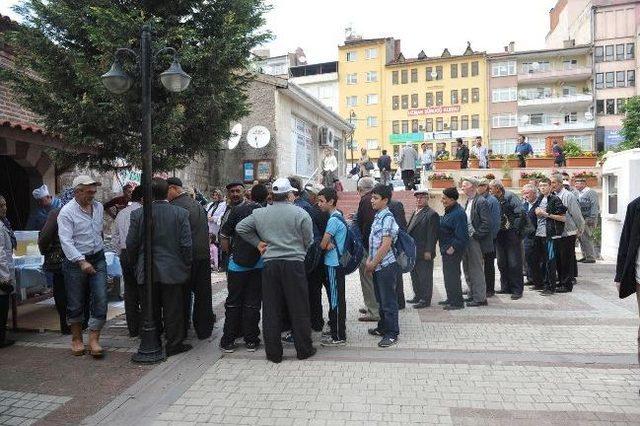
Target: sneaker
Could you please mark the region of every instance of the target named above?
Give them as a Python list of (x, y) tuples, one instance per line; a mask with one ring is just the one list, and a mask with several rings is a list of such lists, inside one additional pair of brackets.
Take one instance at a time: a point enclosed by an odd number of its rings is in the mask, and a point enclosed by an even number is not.
[(324, 347), (333, 347), (346, 346), (346, 340), (336, 340), (331, 338), (321, 341), (320, 345)]
[(450, 304), (448, 300), (443, 300), (438, 302), (438, 305), (442, 306), (446, 306)]
[(368, 334), (372, 335), (373, 336), (378, 336), (382, 337), (383, 335), (383, 333), (377, 328), (372, 328), (368, 329)]
[(237, 348), (237, 346), (235, 342), (231, 343), (226, 345), (220, 344), (220, 350), (224, 353), (234, 353)]
[(283, 343), (292, 344), (294, 343), (294, 339), (292, 333), (289, 333), (281, 339)]
[(255, 352), (260, 345), (260, 343), (258, 342), (248, 342), (244, 344), (248, 352)]
[(550, 289), (544, 289), (540, 294), (543, 296), (547, 296), (555, 294), (554, 293), (554, 291)]
[(414, 298), (406, 300), (406, 303), (415, 304), (420, 302), (420, 299), (418, 297), (414, 297)]
[(397, 338), (385, 337), (378, 343), (378, 346), (382, 348), (386, 348), (395, 345), (397, 342)]

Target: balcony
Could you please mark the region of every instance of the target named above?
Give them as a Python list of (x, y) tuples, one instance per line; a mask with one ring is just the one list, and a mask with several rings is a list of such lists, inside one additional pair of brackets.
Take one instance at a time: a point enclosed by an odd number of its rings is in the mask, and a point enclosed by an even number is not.
[(520, 96), (518, 102), (518, 107), (537, 107), (551, 105), (549, 106), (565, 104), (579, 105), (587, 107), (593, 103), (593, 94), (589, 93), (585, 94), (577, 94), (562, 96), (555, 96), (544, 94), (533, 96)]
[(565, 122), (563, 117), (555, 118), (556, 119), (551, 118), (543, 120), (542, 123), (534, 123), (518, 124), (518, 133), (550, 133), (557, 132), (576, 131), (595, 130), (595, 120), (587, 121)]
[(519, 71), (518, 78), (519, 84), (538, 83), (549, 82), (566, 81), (566, 82), (587, 80), (592, 77), (592, 67), (588, 66), (558, 66), (560, 67), (542, 68), (536, 70), (528, 68), (520, 68)]

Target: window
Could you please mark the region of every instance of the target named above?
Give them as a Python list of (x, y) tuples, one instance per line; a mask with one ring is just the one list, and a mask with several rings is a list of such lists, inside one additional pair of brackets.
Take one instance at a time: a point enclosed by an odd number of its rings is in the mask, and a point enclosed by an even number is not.
[(395, 134), (399, 134), (400, 132), (400, 124), (398, 120), (394, 120), (392, 123), (392, 133)]
[(452, 116), (450, 119), (450, 130), (455, 131), (459, 130), (458, 129), (458, 117), (456, 116)]
[(366, 101), (367, 105), (374, 105), (378, 104), (378, 94), (368, 94), (366, 98)]
[(615, 87), (615, 83), (614, 79), (615, 77), (615, 73), (613, 72), (608, 72), (606, 73), (605, 74), (605, 87), (607, 88), (611, 88)]
[(367, 150), (378, 150), (379, 148), (379, 143), (377, 139), (366, 139), (366, 144)]
[(377, 82), (378, 80), (378, 75), (376, 71), (370, 71), (366, 73), (366, 81), (369, 82)]
[(606, 176), (606, 181), (608, 197), (607, 201), (608, 207), (608, 213), (613, 215), (618, 213), (618, 176), (611, 174)]
[(615, 100), (613, 99), (607, 99), (606, 102), (606, 114), (609, 115), (615, 115)]
[(596, 81), (595, 85), (596, 89), (603, 89), (604, 87), (604, 74), (602, 73), (597, 73), (596, 76)]
[[(513, 154), (515, 147), (517, 143), (516, 139), (492, 139), (490, 142), (490, 148), (494, 154)], [(529, 139), (530, 144), (532, 139)]]
[(522, 63), (522, 72), (527, 73), (546, 72), (551, 70), (551, 65), (549, 61), (536, 61), (534, 62), (526, 62)]
[(347, 107), (353, 107), (357, 106), (357, 96), (349, 96), (347, 97), (346, 98), (346, 103)]
[(462, 89), (461, 92), (461, 103), (464, 104), (468, 103), (469, 101), (469, 96), (468, 89)]
[(541, 113), (530, 114), (530, 124), (535, 125), (539, 125), (543, 124), (544, 119), (544, 115), (545, 114)]
[(616, 61), (624, 60), (625, 56), (625, 45), (623, 44), (617, 44), (615, 47), (615, 57)]
[(624, 106), (625, 108), (626, 99), (622, 98), (618, 98), (617, 100), (616, 98), (616, 110), (618, 115), (622, 115), (625, 113)]
[(416, 68), (412, 68), (414, 69), (411, 69), (411, 83), (417, 83), (418, 81), (418, 71)]
[(436, 80), (442, 80), (443, 78), (443, 67), (441, 66), (436, 66)]
[(594, 58), (596, 63), (603, 62), (604, 60), (604, 47), (602, 46), (596, 46), (595, 49), (594, 54)]
[(412, 121), (411, 119), (411, 129), (412, 133), (417, 133), (419, 130), (419, 122), (417, 119), (413, 119)]
[(517, 114), (500, 114), (492, 116), (492, 127), (496, 128), (517, 127)]
[(399, 75), (398, 71), (393, 71), (392, 74), (392, 83), (393, 85), (397, 85), (399, 82)]
[(404, 109), (408, 109), (409, 102), (409, 98), (408, 95), (402, 95), (401, 98), (401, 108)]
[(462, 63), (461, 66), (461, 77), (468, 77), (468, 63)]
[(478, 61), (473, 61), (471, 64), (471, 75), (474, 76), (478, 76), (479, 72), (479, 65)]
[(612, 45), (608, 45), (606, 46), (605, 47), (605, 61), (613, 61), (614, 59), (614, 46)]
[(436, 94), (436, 106), (442, 106), (443, 104), (443, 92), (441, 91), (437, 91)]
[(571, 112), (564, 115), (564, 122), (568, 124), (571, 123), (576, 123), (577, 121), (577, 112)]
[(472, 103), (476, 103), (480, 101), (479, 88), (472, 88)]
[(562, 89), (562, 96), (573, 96), (577, 94), (577, 90), (575, 86), (563, 86)]
[(442, 117), (438, 117), (437, 119), (436, 117), (436, 131), (443, 131), (444, 129), (444, 122)]
[(494, 89), (492, 92), (492, 102), (496, 103), (499, 102), (508, 102), (517, 100), (517, 88), (513, 87), (509, 88), (504, 88)]
[(377, 58), (378, 54), (378, 52), (377, 48), (369, 48), (365, 50), (365, 55), (366, 59), (373, 59)]
[(367, 127), (377, 127), (378, 125), (378, 121), (377, 116), (368, 116), (367, 119)]
[(401, 84), (407, 84), (408, 82), (408, 70), (401, 70)]
[(409, 124), (408, 120), (403, 120), (401, 121), (402, 133), (408, 133), (409, 131)]
[(357, 54), (355, 51), (351, 51), (346, 53), (346, 60), (349, 62), (356, 61), (357, 59)]
[(573, 59), (574, 60), (567, 60), (563, 61), (563, 70), (569, 70), (576, 69), (577, 67), (577, 60)]
[(635, 85), (635, 70), (628, 70), (627, 73), (627, 86), (630, 87), (634, 87)]
[(635, 55), (634, 54), (635, 48), (635, 44), (633, 43), (627, 43), (626, 46), (626, 54), (625, 59), (629, 60), (630, 59), (634, 59)]
[(432, 92), (428, 92), (427, 94), (426, 92), (425, 105), (428, 107), (433, 106), (434, 103), (433, 94)]
[(428, 132), (433, 132), (433, 120), (432, 118), (428, 118), (427, 117), (425, 125), (426, 123), (425, 130)]
[(479, 115), (477, 114), (475, 114), (471, 116), (471, 128), (474, 129), (479, 129)]
[(411, 108), (418, 108), (419, 105), (418, 94), (411, 94)]
[(507, 61), (505, 62), (497, 62), (492, 64), (492, 77), (500, 77), (505, 76), (516, 75), (516, 61)]
[(469, 128), (469, 119), (468, 115), (462, 115), (461, 118), (461, 130), (468, 130)]
[(392, 96), (392, 108), (393, 110), (397, 110), (399, 109), (399, 105), (400, 99), (399, 101), (399, 96)]
[(587, 135), (577, 135), (575, 136), (567, 136), (564, 138), (565, 142), (573, 142), (577, 144), (581, 148), (585, 151), (593, 151), (592, 137)]
[(353, 85), (357, 84), (357, 74), (355, 73), (351, 74), (347, 74), (346, 79), (347, 84), (349, 85)]
[(596, 100), (596, 113), (599, 114), (603, 114), (605, 113), (604, 104), (604, 100)]
[(458, 90), (451, 90), (451, 104), (453, 105), (458, 104)]
[(450, 67), (450, 74), (451, 78), (457, 78), (458, 76), (458, 65), (456, 64), (451, 64)]
[(617, 71), (616, 74), (616, 86), (619, 87), (625, 87), (626, 75), (625, 71)]
[(432, 76), (433, 71), (432, 67), (426, 67), (426, 81), (432, 81), (433, 79), (433, 74)]

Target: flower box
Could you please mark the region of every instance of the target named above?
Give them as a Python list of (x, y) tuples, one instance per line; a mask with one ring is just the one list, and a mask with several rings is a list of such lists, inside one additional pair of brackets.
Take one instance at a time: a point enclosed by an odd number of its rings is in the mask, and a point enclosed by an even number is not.
[(461, 165), (460, 160), (436, 160), (435, 164), (436, 170), (459, 170), (461, 169)]
[(510, 178), (503, 178), (501, 179), (502, 185), (506, 188), (511, 188), (512, 186), (512, 179)]
[(430, 181), (431, 183), (431, 187), (437, 189), (444, 189), (455, 186), (454, 184), (454, 180), (452, 179), (435, 179)]
[[(504, 159), (494, 158), (496, 159), (491, 159), (489, 160), (489, 164), (490, 168), (495, 169), (499, 169), (503, 167), (504, 165), (505, 160)], [(519, 160), (517, 159), (508, 159), (507, 162), (509, 167), (513, 169), (513, 168), (517, 168), (519, 165)]]
[(532, 180), (536, 180), (533, 178), (520, 178), (518, 181), (518, 187), (522, 188), (522, 187), (527, 184)]
[(479, 159), (475, 158), (470, 158), (468, 162), (468, 167), (472, 169), (478, 169), (479, 167)]
[(596, 167), (597, 157), (595, 156), (585, 156), (583, 157), (566, 157), (566, 163), (567, 167)]
[(549, 168), (554, 166), (554, 158), (552, 157), (530, 157), (526, 159), (526, 166), (528, 167), (543, 168), (549, 167)]
[[(585, 179), (586, 183), (587, 186), (592, 188), (601, 186), (600, 185), (600, 181), (599, 177), (591, 176), (584, 176), (583, 178)], [(572, 182), (575, 186), (575, 181), (576, 177), (574, 175)]]

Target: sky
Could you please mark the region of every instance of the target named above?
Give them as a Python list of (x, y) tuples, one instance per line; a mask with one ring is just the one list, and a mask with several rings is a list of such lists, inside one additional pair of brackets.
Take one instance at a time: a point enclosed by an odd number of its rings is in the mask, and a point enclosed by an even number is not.
[[(543, 48), (546, 34), (549, 28), (549, 10), (555, 5), (556, 0), (333, 0), (265, 0), (273, 8), (267, 15), (266, 27), (273, 33), (274, 39), (264, 47), (269, 48), (272, 57), (293, 51), (298, 47), (303, 48), (309, 63), (337, 60), (337, 46), (344, 41), (345, 28), (351, 27), (355, 33), (367, 38), (392, 37), (401, 40), (404, 57), (415, 57), (423, 48), (428, 56), (437, 56), (447, 46), (453, 55), (462, 53), (466, 47), (466, 42), (470, 41), (475, 51), (500, 52), (511, 41), (516, 42), (516, 51)], [(9, 7), (19, 2), (15, 0), (0, 0), (0, 13), (15, 18)]]

